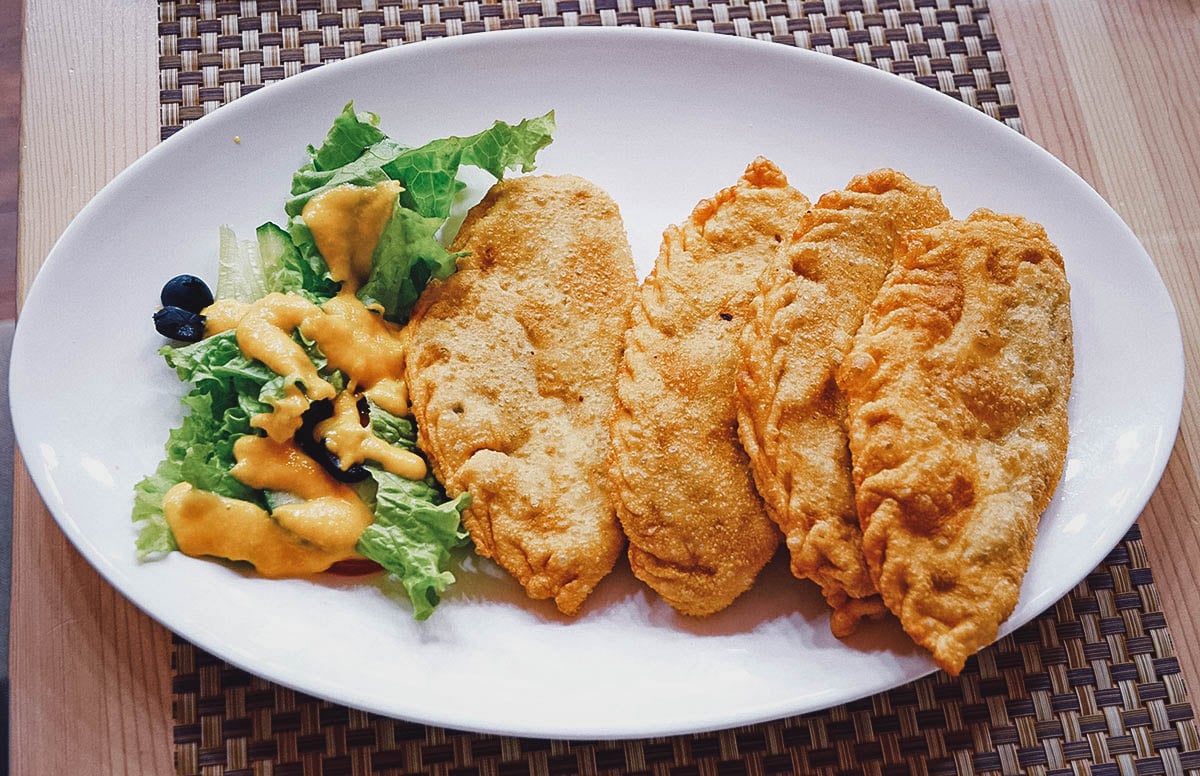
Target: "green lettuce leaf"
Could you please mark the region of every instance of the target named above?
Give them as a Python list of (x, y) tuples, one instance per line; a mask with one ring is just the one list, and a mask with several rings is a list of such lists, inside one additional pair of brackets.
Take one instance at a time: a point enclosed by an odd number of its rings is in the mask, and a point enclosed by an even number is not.
[(290, 289), (301, 293), (312, 301), (319, 303), (333, 297), (337, 292), (339, 285), (331, 276), (328, 266), (317, 247), (311, 231), (300, 216), (294, 216), (287, 221), (287, 229), (296, 250), (295, 254), (290, 256), (289, 268), (299, 287)]
[(359, 299), (368, 306), (377, 304), (383, 308), (385, 319), (404, 324), (420, 295), (431, 278), (445, 279), (455, 271), (457, 259), (464, 253), (450, 253), (435, 236), (442, 223), (441, 219), (424, 217), (396, 202), (392, 215), (379, 239), (372, 260), (372, 269), (368, 280), (358, 292)]
[(308, 150), (311, 160), (311, 166), (314, 171), (334, 170), (358, 159), (363, 150), (377, 143), (386, 137), (378, 127), (379, 121), (378, 115), (368, 112), (355, 112), (351, 101), (344, 107), (342, 112), (335, 120), (320, 148), (309, 146)]
[(454, 197), (460, 189), (457, 179), (460, 166), (474, 166), (486, 171), (499, 181), (508, 170), (532, 171), (538, 152), (551, 142), (555, 128), (554, 113), (550, 111), (542, 116), (524, 120), (514, 126), (498, 120), (488, 129), (468, 137), (449, 137), (432, 141), (421, 147), (405, 151), (384, 165), (384, 170), (391, 178), (401, 181), (406, 189), (401, 195), (402, 204), (427, 217), (445, 219), (449, 216)]
[(456, 580), (448, 568), (451, 549), (468, 543), (467, 535), (461, 526), (460, 513), (469, 503), (469, 494), (464, 494), (449, 502), (431, 476), (423, 480), (410, 480), (393, 474), (370, 464), (367, 469), (377, 485), (374, 523), (361, 534), (357, 547), (358, 553), (378, 563), (403, 586), (412, 604), (414, 619), (426, 620), (440, 601), (440, 595)]
[(316, 170), (310, 162), (293, 175), (292, 196), (285, 201), (285, 212), (290, 216), (299, 216), (310, 199), (323, 191), (345, 184), (370, 187), (389, 179), (383, 167), (405, 151), (405, 147), (389, 139), (384, 139), (362, 150), (356, 159), (340, 167), (328, 170)]
[(455, 194), (462, 189), (457, 179), (460, 166), (476, 166), (499, 180), (509, 170), (532, 171), (538, 152), (551, 142), (556, 128), (553, 111), (536, 118), (525, 119), (514, 126), (498, 120), (488, 129), (468, 137), (453, 136), (434, 140), (418, 148), (409, 148), (385, 136), (377, 127), (378, 117), (373, 114), (355, 114), (351, 102), (337, 119), (321, 149), (310, 149), (310, 162), (294, 173), (290, 197), (284, 207), (289, 216), (299, 216), (308, 200), (322, 191), (344, 184), (371, 186), (390, 178), (401, 182), (406, 189), (401, 198), (404, 205), (427, 217), (448, 218)]
[[(462, 529), (460, 515), (470, 502), (467, 493), (450, 502), (432, 474), (417, 482), (400, 477), (368, 464), (368, 470), (377, 486), (373, 499), (376, 520), (360, 537), (357, 548), (360, 553), (378, 563), (401, 582), (412, 602), (415, 619), (424, 620), (432, 613), (446, 587), (454, 582), (454, 575), (448, 570), (451, 549), (468, 544), (468, 534)], [(382, 440), (410, 451), (416, 452), (416, 427), (411, 418), (395, 416), (369, 401), (368, 405), (372, 432)]]
[(369, 400), (368, 404), (371, 429), (375, 436), (388, 443), (402, 448), (411, 452), (417, 452), (417, 432), (415, 422), (409, 417), (400, 417), (388, 412)]
[(443, 248), (450, 235), (440, 234), (462, 185), (457, 176), (461, 167), (474, 165), (498, 179), (510, 170), (532, 171), (537, 153), (551, 142), (555, 126), (553, 112), (512, 125), (497, 120), (490, 128), (472, 136), (439, 138), (414, 150), (386, 137), (378, 128), (378, 116), (354, 111), (352, 102), (343, 109), (321, 148), (309, 149), (310, 161), (294, 174), (290, 198), (286, 201), (287, 231), (297, 252), (284, 256), (285, 278), (299, 277), (304, 293), (315, 300), (330, 298), (337, 289), (302, 214), (305, 205), (316, 195), (343, 184), (370, 187), (389, 179), (398, 180), (404, 188), (373, 257), (372, 273), (358, 294), (364, 303), (380, 305), (389, 321), (405, 323), (416, 300), (430, 279), (448, 277), (455, 269), (458, 256)]
[(277, 376), (261, 364), (247, 359), (237, 346), (234, 333), (229, 331), (184, 347), (165, 347), (159, 351), (182, 379), (193, 387), (181, 400), (187, 411), (180, 426), (169, 432), (164, 458), (154, 472), (136, 485), (132, 520), (140, 526), (136, 546), (140, 557), (145, 558), (175, 549), (175, 543), (162, 511), (162, 499), (172, 486), (185, 481), (200, 489), (231, 497), (263, 503), (259, 492), (240, 483), (230, 473), (235, 462), (233, 447), (237, 439), (253, 431), (249, 418), (270, 408), (261, 398), (265, 389)]

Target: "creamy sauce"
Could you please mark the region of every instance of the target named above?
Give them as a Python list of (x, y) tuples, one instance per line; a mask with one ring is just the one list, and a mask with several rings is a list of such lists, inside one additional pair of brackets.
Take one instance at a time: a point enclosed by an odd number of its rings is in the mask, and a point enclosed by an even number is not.
[(394, 204), (401, 189), (399, 182), (388, 180), (369, 188), (350, 185), (338, 186), (312, 198), (304, 207), (301, 214), (330, 270), (332, 278), (343, 283), (342, 289), (353, 293), (369, 276), (373, 252), (381, 234), (392, 215)]
[[(370, 461), (399, 476), (414, 480), (426, 477), (426, 464), (419, 456), (386, 443), (361, 424), (357, 406), (360, 393), (393, 415), (408, 415), (408, 398), (403, 379), (404, 351), (399, 328), (364, 306), (354, 295), (369, 274), (373, 251), (392, 211), (399, 184), (389, 181), (371, 188), (340, 186), (312, 198), (301, 213), (335, 279), (342, 283), (339, 294), (319, 307), (297, 295), (271, 294), (253, 303), (218, 301), (205, 310), (207, 336), (233, 329), (242, 352), (289, 379), (284, 397), (270, 401), (272, 411), (251, 417), (251, 424), (267, 436), (246, 436), (235, 442), (233, 477), (250, 487), (286, 493), (302, 500), (266, 511), (256, 504), (201, 491), (185, 483), (173, 487), (164, 500), (164, 512), (180, 549), (189, 556), (212, 555), (251, 563), (266, 577), (284, 577), (317, 573), (342, 560), (358, 556), (354, 548), (362, 531), (373, 522), (373, 516), (351, 487), (339, 482), (297, 447), (293, 440), (312, 401), (333, 399), (334, 415), (317, 426), (316, 434), (337, 457), (342, 468)], [(343, 372), (351, 383), (342, 394), (319, 374), (293, 334), (297, 331), (316, 344), (331, 366)]]
[(303, 384), (305, 394), (311, 399), (332, 398), (336, 393), (334, 387), (321, 378), (305, 351), (292, 337), (292, 333), (309, 317), (320, 315), (320, 308), (302, 297), (277, 293), (273, 293), (252, 304), (235, 329), (239, 347), (247, 357), (260, 361), (277, 374), (294, 378)]
[(205, 336), (210, 337), (226, 331), (235, 329), (250, 309), (250, 304), (230, 299), (216, 301), (202, 311), (205, 317)]
[(307, 541), (298, 533), (283, 527), (273, 516), (254, 503), (222, 496), (197, 489), (185, 482), (172, 487), (164, 498), (164, 511), (179, 548), (190, 556), (208, 555), (252, 563), (260, 574), (274, 578), (320, 573), (338, 561), (356, 557), (353, 543), (337, 547), (321, 546)]
[(403, 381), (399, 378), (404, 368), (404, 349), (399, 326), (384, 320), (382, 316), (367, 309), (354, 295), (343, 291), (321, 307), (322, 314), (308, 317), (298, 325), (301, 333), (318, 344), (332, 367), (342, 370), (356, 382), (356, 387), (364, 391), (385, 410), (401, 416), (408, 414), (408, 400)]
[(360, 423), (356, 396), (344, 391), (334, 402), (334, 412), (333, 417), (317, 426), (317, 437), (325, 439), (327, 448), (336, 454), (343, 469), (368, 460), (376, 461), (388, 471), (408, 479), (420, 479), (425, 476), (426, 468), (424, 461), (419, 456), (391, 445), (378, 438)]

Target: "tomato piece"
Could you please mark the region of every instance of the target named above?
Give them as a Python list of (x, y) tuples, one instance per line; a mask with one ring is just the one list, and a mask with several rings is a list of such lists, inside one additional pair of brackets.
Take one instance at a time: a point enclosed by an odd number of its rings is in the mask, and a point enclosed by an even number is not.
[(382, 570), (382, 567), (374, 561), (364, 558), (356, 558), (340, 561), (335, 563), (325, 572), (341, 576), (360, 576), (375, 573)]

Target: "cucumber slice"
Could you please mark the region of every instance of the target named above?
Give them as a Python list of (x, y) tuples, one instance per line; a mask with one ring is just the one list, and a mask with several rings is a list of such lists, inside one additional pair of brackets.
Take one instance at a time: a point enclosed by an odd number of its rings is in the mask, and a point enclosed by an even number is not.
[(256, 234), (264, 281), (268, 292), (284, 290), (283, 274), (286, 268), (299, 266), (301, 262), (300, 252), (295, 245), (289, 232), (272, 222), (267, 222), (257, 228)]
[(272, 292), (285, 290), (284, 275), (287, 268), (300, 265), (300, 255), (288, 232), (274, 223), (267, 222), (257, 228), (255, 240), (239, 240), (231, 228), (223, 225), (220, 229), (219, 267), (216, 298), (252, 302)]
[(304, 499), (285, 491), (265, 490), (263, 494), (266, 505), (269, 512), (273, 512), (281, 506), (289, 504), (303, 503)]

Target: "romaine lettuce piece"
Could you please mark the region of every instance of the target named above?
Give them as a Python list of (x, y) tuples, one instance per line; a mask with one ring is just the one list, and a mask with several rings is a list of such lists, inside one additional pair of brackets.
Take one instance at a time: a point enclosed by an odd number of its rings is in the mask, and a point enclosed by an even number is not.
[(370, 187), (389, 178), (403, 183), (402, 204), (427, 217), (448, 218), (454, 195), (462, 188), (456, 177), (461, 166), (476, 166), (499, 180), (509, 170), (533, 170), (537, 153), (551, 142), (556, 127), (553, 112), (512, 125), (497, 120), (489, 129), (468, 137), (450, 137), (434, 140), (418, 148), (409, 148), (385, 136), (377, 127), (379, 117), (369, 113), (355, 113), (351, 102), (343, 110), (320, 149), (310, 149), (310, 162), (295, 173), (285, 209), (289, 216), (299, 216), (309, 199), (322, 191), (345, 183)]
[(305, 204), (314, 196), (342, 184), (370, 187), (390, 178), (404, 185), (391, 219), (376, 248), (371, 275), (358, 293), (364, 303), (381, 307), (388, 321), (407, 322), (413, 304), (431, 278), (445, 278), (455, 270), (457, 257), (443, 247), (450, 236), (439, 233), (450, 214), (455, 195), (463, 188), (456, 176), (463, 165), (479, 167), (499, 180), (508, 170), (530, 171), (538, 152), (551, 142), (555, 126), (553, 112), (512, 125), (497, 120), (489, 129), (468, 137), (451, 137), (435, 140), (417, 148), (408, 148), (385, 136), (378, 128), (378, 115), (354, 112), (352, 102), (344, 108), (320, 149), (309, 148), (310, 161), (293, 176), (292, 195), (284, 206), (289, 219), (287, 228), (299, 257), (288, 265), (297, 267), (305, 293), (316, 300), (331, 297), (337, 290), (302, 215)]
[(386, 135), (378, 128), (379, 116), (370, 112), (354, 112), (352, 101), (344, 107), (342, 112), (334, 121), (321, 148), (307, 147), (311, 162), (311, 168), (315, 171), (333, 170), (346, 165), (358, 159), (363, 150), (385, 139)]
[[(367, 494), (377, 519), (361, 536), (357, 548), (360, 553), (378, 563), (402, 583), (412, 602), (415, 618), (425, 620), (439, 601), (439, 596), (455, 578), (448, 568), (452, 549), (469, 543), (468, 534), (461, 527), (460, 514), (469, 505), (469, 495), (465, 494), (450, 502), (432, 474), (415, 482), (389, 473), (376, 466), (367, 465), (368, 470), (377, 486), (373, 494)], [(416, 427), (412, 419), (392, 414), (368, 401), (371, 429), (376, 436), (392, 445), (416, 452)]]
[(420, 295), (431, 278), (445, 279), (455, 271), (457, 259), (464, 253), (451, 253), (438, 241), (436, 234), (442, 223), (441, 219), (424, 217), (396, 202), (392, 216), (381, 235), (372, 258), (372, 269), (368, 280), (358, 292), (358, 297), (366, 306), (379, 305), (383, 310), (385, 319), (404, 324)]
[(292, 195), (285, 203), (285, 212), (290, 216), (299, 216), (310, 199), (323, 191), (346, 184), (370, 187), (389, 179), (383, 166), (408, 149), (394, 141), (385, 138), (377, 143), (361, 150), (359, 156), (341, 167), (327, 170), (316, 170), (310, 162), (293, 175)]
[(524, 120), (514, 126), (498, 120), (490, 128), (470, 137), (451, 137), (435, 140), (419, 148), (407, 150), (383, 166), (388, 176), (402, 182), (405, 188), (401, 195), (402, 204), (427, 217), (445, 219), (449, 216), (454, 197), (458, 190), (457, 178), (459, 166), (473, 166), (485, 170), (498, 180), (509, 170), (529, 171), (533, 169), (537, 153), (551, 142), (555, 128), (554, 116), (552, 111), (540, 117)]
[(268, 294), (267, 275), (258, 245), (253, 241), (239, 240), (233, 230), (223, 224), (219, 229), (219, 260), (216, 299), (230, 299), (243, 302), (252, 302)]
[(372, 402), (368, 400), (369, 415), (372, 433), (380, 439), (392, 445), (400, 447), (411, 452), (417, 452), (417, 432), (416, 425), (411, 417), (401, 417), (388, 412)]
[(375, 522), (362, 532), (357, 545), (358, 552), (379, 564), (403, 585), (412, 604), (414, 617), (419, 620), (427, 619), (440, 600), (440, 594), (456, 580), (448, 568), (451, 549), (468, 543), (467, 533), (462, 529), (460, 515), (469, 503), (469, 495), (465, 493), (448, 502), (432, 477), (421, 480), (410, 480), (393, 474), (377, 466), (367, 465), (367, 470), (378, 485), (375, 501)]
[(154, 473), (136, 484), (132, 520), (140, 525), (137, 547), (140, 558), (176, 549), (162, 510), (162, 498), (174, 484), (185, 481), (200, 489), (261, 504), (261, 493), (237, 481), (230, 472), (235, 462), (233, 447), (238, 438), (252, 432), (249, 418), (270, 408), (261, 398), (264, 388), (277, 376), (260, 363), (248, 359), (241, 353), (232, 330), (184, 347), (164, 347), (159, 351), (182, 379), (193, 387), (181, 400), (187, 411), (180, 426), (169, 432), (165, 456)]

